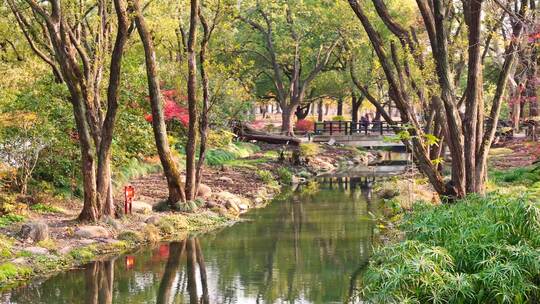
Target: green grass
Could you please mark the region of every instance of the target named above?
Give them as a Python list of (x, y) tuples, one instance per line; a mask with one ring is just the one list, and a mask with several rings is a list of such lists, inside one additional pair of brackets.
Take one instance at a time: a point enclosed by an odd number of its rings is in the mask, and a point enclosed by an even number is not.
[(207, 152), (206, 157), (206, 162), (208, 165), (215, 166), (222, 165), (237, 159), (246, 158), (259, 151), (260, 149), (259, 147), (251, 143), (235, 142), (225, 147), (217, 149), (211, 149)]
[(518, 184), (522, 185), (529, 186), (535, 183), (540, 182), (540, 169), (537, 167), (523, 167), (505, 171), (494, 171), (490, 172), (489, 177), (491, 181), (497, 184), (502, 184), (507, 183)]
[(51, 205), (43, 204), (41, 202), (30, 207), (30, 209), (39, 213), (47, 214), (48, 213), (63, 213), (63, 210), (60, 209)]
[(6, 263), (0, 264), (0, 282), (7, 281), (8, 279), (17, 278), (22, 278), (27, 276), (32, 273), (32, 269), (28, 267), (18, 265), (8, 262)]
[(537, 301), (539, 296), (540, 260), (540, 209), (533, 201), (525, 197), (491, 194), (486, 197), (471, 196), (452, 205), (433, 206), (416, 205), (412, 213), (408, 214), (401, 228), (406, 232), (406, 241), (382, 248), (373, 253), (373, 259), (364, 275), (362, 293), (363, 299), (375, 303), (524, 303)]
[(12, 224), (17, 222), (21, 222), (24, 221), (25, 217), (20, 215), (12, 214), (8, 214), (6, 215), (0, 216), (0, 227), (4, 227)]

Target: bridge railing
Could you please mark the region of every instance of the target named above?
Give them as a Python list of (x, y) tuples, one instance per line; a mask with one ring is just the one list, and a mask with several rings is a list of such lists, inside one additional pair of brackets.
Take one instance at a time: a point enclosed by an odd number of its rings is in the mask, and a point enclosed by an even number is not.
[(340, 121), (325, 121), (321, 122), (316, 122), (314, 128), (314, 135), (381, 135), (385, 134), (394, 133), (394, 127), (400, 127), (403, 125), (401, 123), (397, 122), (391, 125), (384, 121), (364, 122)]

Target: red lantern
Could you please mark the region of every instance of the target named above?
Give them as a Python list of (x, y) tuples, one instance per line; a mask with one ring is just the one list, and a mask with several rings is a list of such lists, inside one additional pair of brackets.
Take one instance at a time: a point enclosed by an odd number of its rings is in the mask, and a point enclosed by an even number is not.
[(129, 185), (124, 188), (125, 200), (125, 214), (131, 214), (132, 212), (132, 202), (135, 195), (135, 190), (133, 186)]
[(135, 261), (135, 257), (133, 256), (126, 256), (125, 260), (125, 264), (127, 269), (132, 269), (134, 267)]

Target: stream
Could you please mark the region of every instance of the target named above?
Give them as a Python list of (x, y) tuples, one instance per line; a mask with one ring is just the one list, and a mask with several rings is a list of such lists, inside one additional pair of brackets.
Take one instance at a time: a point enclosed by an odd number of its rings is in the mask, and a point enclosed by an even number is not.
[(178, 242), (162, 243), (150, 248), (144, 248), (132, 254), (119, 256), (109, 260), (93, 262), (78, 269), (65, 272), (41, 281), (35, 281), (0, 295), (1, 303), (253, 303), (339, 303), (356, 302), (354, 295), (358, 286), (358, 280), (370, 257), (374, 224), (369, 213), (376, 213), (376, 204), (371, 201), (371, 181), (360, 177), (339, 177), (323, 179), (284, 193), (275, 199), (265, 208), (253, 210), (244, 215), (244, 221), (214, 232), (192, 237)]

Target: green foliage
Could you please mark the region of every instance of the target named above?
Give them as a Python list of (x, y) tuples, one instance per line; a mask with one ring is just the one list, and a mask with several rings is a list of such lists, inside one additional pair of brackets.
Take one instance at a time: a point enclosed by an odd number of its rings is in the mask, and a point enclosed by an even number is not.
[(228, 162), (236, 159), (248, 157), (253, 154), (259, 151), (261, 149), (256, 145), (249, 143), (235, 142), (237, 143), (232, 143), (222, 148), (209, 150), (206, 155), (206, 163), (213, 166), (222, 165)]
[(60, 209), (54, 206), (46, 204), (40, 203), (39, 203), (30, 207), (30, 209), (39, 213), (62, 213), (64, 212)]
[(530, 167), (523, 168), (515, 168), (510, 170), (504, 171), (494, 171), (489, 174), (491, 180), (496, 183), (506, 183), (521, 184), (527, 186), (529, 186), (535, 183), (540, 182), (540, 171)]
[(0, 227), (4, 227), (12, 224), (13, 223), (21, 222), (24, 221), (25, 217), (20, 215), (14, 214), (5, 214), (7, 215), (0, 216)]
[(118, 235), (118, 239), (130, 243), (141, 243), (144, 241), (144, 237), (139, 232), (135, 231), (127, 230), (129, 231), (124, 231)]
[(275, 179), (272, 173), (273, 172), (271, 172), (267, 170), (258, 170), (256, 173), (263, 182), (267, 184), (270, 184), (275, 182)]
[(523, 303), (539, 297), (537, 279), (540, 274), (540, 253), (537, 249), (540, 245), (540, 209), (532, 201), (522, 197), (512, 197), (493, 194), (486, 197), (470, 196), (453, 205), (430, 206), (426, 205), (416, 205), (413, 212), (408, 215), (402, 227), (406, 232), (406, 241), (380, 249), (373, 254), (373, 259), (364, 276), (364, 287), (362, 292), (366, 300), (376, 303), (400, 303), (405, 301), (419, 303)]
[(301, 143), (299, 146), (300, 156), (303, 157), (311, 157), (315, 156), (320, 153), (320, 148), (319, 144), (313, 143)]
[(69, 252), (70, 256), (76, 260), (81, 261), (88, 261), (94, 258), (95, 254), (91, 247), (81, 247), (83, 248), (78, 248), (71, 251)]
[(291, 171), (285, 167), (279, 167), (277, 171), (278, 177), (281, 183), (287, 185), (291, 185), (293, 180), (293, 175)]
[(28, 267), (22, 266), (7, 262), (7, 263), (0, 264), (0, 283), (8, 280), (9, 279), (13, 279), (14, 277), (18, 278), (22, 278), (32, 273), (32, 269)]
[(344, 121), (346, 120), (344, 116), (340, 115), (332, 117), (332, 121)]

